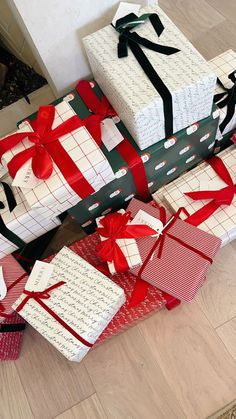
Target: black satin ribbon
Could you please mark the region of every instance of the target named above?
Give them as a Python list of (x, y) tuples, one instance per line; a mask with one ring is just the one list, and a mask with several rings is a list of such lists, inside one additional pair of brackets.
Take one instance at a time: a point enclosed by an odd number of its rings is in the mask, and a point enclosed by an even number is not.
[(150, 21), (158, 37), (163, 33), (164, 27), (158, 15), (156, 14), (146, 14), (138, 17), (133, 13), (131, 13), (126, 16), (117, 20), (115, 29), (120, 33), (118, 47), (118, 58), (122, 58), (128, 56), (128, 47), (129, 47), (140, 65), (157, 91), (160, 95), (163, 101), (163, 105), (165, 121), (165, 137), (169, 137), (173, 135), (173, 106), (171, 93), (154, 68), (142, 50), (141, 46), (165, 55), (171, 55), (180, 51), (179, 49), (154, 43), (140, 36), (135, 32), (130, 32), (130, 30), (140, 24), (148, 18)]
[(17, 324), (0, 324), (0, 333), (17, 332), (19, 332), (25, 330), (26, 326), (25, 324), (21, 323)]
[(223, 84), (220, 79), (217, 78), (217, 82), (224, 90), (224, 92), (214, 95), (214, 103), (221, 109), (227, 106), (227, 110), (226, 115), (224, 119), (219, 126), (221, 133), (223, 132), (226, 127), (233, 117), (235, 112), (236, 98), (236, 70), (234, 71), (228, 75), (228, 78), (233, 82), (233, 86), (230, 88), (226, 88)]
[[(18, 247), (22, 247), (26, 245), (26, 243), (13, 232), (7, 228), (7, 227), (1, 215), (0, 216), (0, 234), (2, 235), (8, 240)], [(0, 183), (3, 187), (7, 202), (8, 206), (10, 212), (12, 212), (17, 205), (15, 198), (10, 186), (6, 183), (4, 182), (0, 182)], [(6, 206), (0, 200), (0, 209), (2, 209)]]

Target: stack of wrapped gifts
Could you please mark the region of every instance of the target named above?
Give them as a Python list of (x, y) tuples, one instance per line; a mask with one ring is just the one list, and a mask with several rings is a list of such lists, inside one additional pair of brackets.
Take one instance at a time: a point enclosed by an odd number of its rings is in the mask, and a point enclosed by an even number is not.
[[(26, 322), (32, 326), (69, 360), (80, 362), (91, 348), (132, 326), (138, 321), (165, 307), (171, 309), (182, 303), (192, 301), (207, 279), (207, 273), (220, 247), (228, 243), (236, 237), (236, 149), (232, 141), (236, 127), (236, 54), (230, 50), (207, 62), (159, 7), (140, 9), (138, 13), (122, 13), (122, 7), (111, 24), (84, 38), (84, 45), (94, 77), (92, 81), (80, 80), (73, 91), (51, 104), (40, 107), (37, 112), (19, 122), (15, 131), (0, 140), (1, 167), (0, 202), (0, 267), (0, 359), (17, 359)], [(58, 217), (66, 211), (88, 232), (92, 233), (68, 247), (62, 245), (61, 250), (43, 261), (37, 260), (28, 277), (11, 254), (62, 223)]]

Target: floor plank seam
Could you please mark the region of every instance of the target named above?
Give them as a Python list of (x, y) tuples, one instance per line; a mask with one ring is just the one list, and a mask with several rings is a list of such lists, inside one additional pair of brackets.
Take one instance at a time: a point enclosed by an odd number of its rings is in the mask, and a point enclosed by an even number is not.
[(93, 392), (95, 393), (93, 393), (76, 403), (59, 413), (55, 416), (51, 417), (51, 419), (55, 419), (59, 417), (60, 415), (64, 415), (63, 414), (77, 406), (83, 402), (91, 398), (92, 396), (97, 395), (96, 391)]

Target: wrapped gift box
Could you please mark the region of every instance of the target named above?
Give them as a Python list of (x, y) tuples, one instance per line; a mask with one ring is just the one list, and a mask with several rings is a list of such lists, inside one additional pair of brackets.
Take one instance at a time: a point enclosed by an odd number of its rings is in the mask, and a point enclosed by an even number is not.
[[(230, 89), (233, 88), (235, 83), (228, 77), (232, 72), (236, 71), (236, 54), (233, 50), (228, 50), (211, 60), (209, 62), (213, 71), (216, 73), (218, 78), (223, 84), (226, 89)], [(220, 109), (219, 108), (220, 112), (219, 127), (217, 131), (216, 139), (219, 140), (225, 135), (236, 128), (236, 111), (230, 121), (222, 131), (220, 125), (224, 120), (226, 116), (228, 108), (228, 105), (227, 105)], [(224, 90), (223, 87), (217, 84), (215, 94), (223, 93), (225, 92), (225, 96), (221, 99), (224, 99), (231, 95), (231, 93)], [(216, 103), (221, 103), (221, 100), (218, 102)], [(236, 105), (234, 104), (234, 110)]]
[[(14, 181), (16, 185), (20, 187), (31, 209), (40, 210), (49, 207), (55, 217), (80, 201), (81, 199), (69, 185), (59, 169), (55, 163), (53, 165), (53, 171), (50, 177), (46, 180), (38, 179), (32, 171), (31, 164), (32, 159), (29, 159), (27, 163), (19, 169)], [(113, 171), (109, 163), (85, 127), (83, 126), (59, 139), (63, 147), (79, 169), (84, 177), (92, 187), (95, 192), (115, 178)], [(51, 129), (57, 128), (63, 122), (76, 115), (75, 112), (66, 100), (63, 100), (55, 106), (55, 118)], [(13, 156), (33, 145), (27, 138), (4, 154), (2, 160), (5, 165), (9, 163)], [(24, 121), (20, 125), (18, 132), (33, 132), (34, 130), (28, 121)], [(17, 176), (21, 176), (20, 181), (17, 180)]]
[[(53, 259), (54, 270), (49, 281), (48, 287), (54, 285), (60, 281), (64, 281), (62, 285), (50, 291), (50, 298), (48, 298), (46, 304), (51, 311), (51, 314), (35, 300), (32, 298), (28, 300), (21, 310), (19, 306), (25, 298), (26, 294), (22, 294), (13, 306), (22, 316), (27, 321), (52, 344), (67, 358), (72, 361), (80, 362), (86, 354), (110, 321), (125, 301), (124, 291), (104, 275), (83, 259), (65, 246)], [(57, 316), (57, 319), (53, 317), (52, 312)], [(64, 321), (64, 326), (60, 323)]]
[[(189, 192), (205, 190), (218, 190), (227, 186), (218, 176), (216, 173), (208, 163), (204, 162), (190, 172), (185, 174), (181, 177), (154, 194), (153, 197), (156, 201), (163, 201), (172, 211), (176, 211), (180, 207), (185, 207), (189, 214), (193, 214), (207, 203), (211, 201), (211, 199), (205, 200), (194, 200), (184, 194), (185, 192)], [(223, 246), (236, 238), (236, 198), (234, 197), (230, 206), (223, 205), (218, 208), (207, 220), (199, 224), (199, 228), (220, 238)], [(236, 149), (234, 145), (223, 151), (218, 155), (224, 163), (230, 174), (235, 184), (236, 177)], [(186, 215), (182, 214), (182, 219), (187, 219)]]
[[(126, 259), (128, 267), (130, 268), (141, 265), (141, 259), (138, 247), (136, 241), (137, 240), (133, 238), (116, 239), (116, 242)], [(108, 267), (111, 274), (115, 274), (116, 272), (114, 262), (108, 262)], [(101, 220), (105, 217), (104, 216), (96, 219), (97, 226), (98, 228), (102, 228)], [(101, 235), (100, 236), (100, 240), (103, 241), (107, 240), (107, 238)], [(125, 210), (122, 209), (118, 211), (118, 213), (123, 214), (125, 214)], [(130, 221), (127, 223), (130, 224)]]
[(7, 288), (7, 293), (5, 297), (0, 300), (0, 360), (13, 360), (18, 358), (23, 338), (23, 331), (25, 327), (25, 322), (18, 314), (13, 311), (12, 306), (24, 289), (28, 277), (23, 269), (11, 255), (9, 255), (1, 259), (2, 274)]
[[(172, 134), (166, 134), (165, 125), (165, 118), (163, 108), (163, 101), (128, 46), (128, 57), (118, 59), (117, 48), (119, 34), (110, 24), (104, 28), (84, 38), (84, 44), (94, 76), (111, 103), (139, 146), (142, 150)], [(173, 132), (175, 133), (192, 124), (210, 115), (211, 111), (216, 77), (213, 71), (204, 59), (167, 16), (159, 7), (140, 9), (139, 16), (145, 13), (157, 13), (165, 28), (158, 39), (149, 19), (134, 29), (137, 34), (155, 43), (179, 49), (180, 51), (167, 56), (144, 47), (143, 52), (171, 94), (173, 106)]]
[(25, 327), (25, 322), (15, 311), (2, 323), (0, 323), (0, 361), (15, 360), (19, 357), (21, 347), (23, 340), (23, 335)]
[[(177, 218), (169, 229), (163, 230), (161, 237), (163, 241), (152, 237), (137, 239), (139, 249), (143, 264), (141, 268), (139, 267), (131, 269), (132, 274), (139, 276), (144, 280), (179, 299), (185, 301), (191, 301), (195, 296), (198, 290), (204, 282), (206, 274), (212, 260), (220, 247), (221, 240)], [(151, 206), (133, 198), (127, 209), (131, 212), (133, 219), (141, 209), (157, 219), (161, 219), (161, 214), (160, 209)], [(166, 222), (170, 221), (168, 216)]]
[[(151, 285), (148, 284), (147, 294), (145, 299), (135, 306), (130, 307), (130, 301), (137, 278), (129, 272), (112, 275), (112, 281), (114, 282), (119, 286), (124, 289), (126, 300), (117, 313), (107, 326), (106, 328), (99, 337), (95, 344), (97, 344), (122, 332), (134, 325), (139, 321), (151, 315), (165, 307), (171, 296), (165, 294), (161, 291)], [(102, 259), (98, 257), (96, 250), (98, 244), (101, 241), (97, 232), (85, 237), (69, 246), (75, 253), (79, 255), (89, 263), (96, 267), (104, 267)], [(53, 257), (49, 257), (44, 261), (51, 261)], [(174, 305), (178, 304), (178, 300), (174, 300)]]
[[(23, 195), (19, 189), (11, 186), (17, 205), (13, 211), (9, 211), (7, 199), (2, 185), (0, 185), (0, 200), (3, 204), (4, 208), (0, 210), (0, 215), (7, 229), (15, 234), (24, 243), (28, 243), (47, 232), (53, 229), (61, 224), (60, 220), (56, 217), (51, 220), (51, 209), (43, 208), (40, 212), (30, 209)], [(21, 245), (7, 239), (8, 235), (5, 236), (4, 228), (0, 237), (0, 259), (17, 249)], [(11, 181), (9, 177), (4, 178), (4, 182), (11, 185)]]
[[(141, 152), (122, 122), (117, 116), (112, 118), (119, 130), (132, 146), (135, 152), (143, 161), (148, 183), (149, 191), (152, 192), (179, 176), (183, 172), (190, 169), (205, 158), (209, 158), (212, 155), (215, 141), (215, 134), (217, 129), (219, 113), (214, 106), (211, 115), (208, 117), (179, 132), (172, 137), (161, 141)], [(69, 210), (70, 214), (81, 224), (87, 225), (99, 216), (105, 214), (113, 209), (116, 210), (125, 206), (133, 196), (137, 195), (135, 180), (127, 163), (116, 148), (109, 152), (102, 143), (102, 150), (109, 161), (117, 178), (105, 186), (99, 191), (80, 201), (77, 205)], [(87, 118), (91, 114), (81, 98), (76, 91), (69, 96), (72, 96), (71, 105), (77, 114), (83, 119)], [(97, 84), (93, 82), (91, 85), (98, 98), (101, 100), (102, 93)], [(36, 115), (33, 115), (29, 118), (33, 119)], [(135, 163), (138, 160), (134, 158)]]

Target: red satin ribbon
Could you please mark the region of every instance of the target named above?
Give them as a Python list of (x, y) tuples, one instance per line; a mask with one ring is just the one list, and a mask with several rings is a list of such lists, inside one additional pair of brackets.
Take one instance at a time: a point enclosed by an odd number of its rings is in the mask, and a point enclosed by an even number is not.
[[(86, 127), (97, 143), (100, 148), (102, 147), (101, 123), (105, 118), (115, 116), (117, 115), (115, 111), (104, 95), (103, 95), (100, 101), (94, 92), (89, 82), (85, 80), (82, 80), (77, 84), (76, 89), (84, 102), (90, 111), (93, 112), (85, 121)], [(148, 188), (148, 184), (144, 165), (142, 159), (126, 138), (124, 138), (122, 142), (116, 146), (116, 149), (129, 166), (134, 180), (137, 194), (142, 200), (146, 200), (151, 197)]]
[[(199, 250), (193, 247), (180, 238), (176, 237), (168, 232), (174, 224), (183, 210), (186, 214), (186, 210), (184, 208), (180, 208), (176, 213), (172, 218), (172, 219), (168, 225), (163, 231), (154, 244), (151, 249), (141, 267), (137, 275), (137, 280), (130, 301), (129, 307), (133, 307), (143, 301), (147, 294), (149, 284), (141, 279), (141, 276), (146, 267), (158, 246), (159, 246), (157, 253), (157, 258), (159, 259), (162, 257), (165, 239), (167, 236), (181, 245), (199, 255), (199, 256), (212, 263), (212, 259), (205, 254)], [(166, 215), (166, 211), (164, 207), (160, 207), (160, 219), (165, 226), (167, 218)]]
[[(27, 276), (27, 274), (25, 273), (23, 274), (7, 287), (7, 292), (9, 291), (17, 285), (21, 280)], [(4, 303), (0, 303), (0, 317), (2, 317), (6, 318), (11, 317), (12, 314), (6, 314), (5, 312), (5, 308), (3, 304)]]
[(38, 292), (25, 290), (23, 292), (26, 296), (16, 309), (17, 312), (20, 312), (28, 301), (32, 298), (33, 299), (43, 308), (56, 320), (72, 335), (83, 344), (88, 347), (92, 347), (93, 345), (82, 337), (66, 323), (50, 308), (42, 301), (50, 298), (50, 296), (49, 292), (61, 286), (66, 283), (63, 281), (61, 281), (49, 287), (43, 291)]
[(234, 184), (232, 179), (223, 161), (219, 157), (215, 156), (210, 159), (207, 162), (217, 174), (221, 180), (223, 180), (227, 186), (219, 190), (213, 191), (204, 191), (188, 192), (184, 194), (194, 200), (212, 200), (194, 213), (186, 218), (185, 221), (192, 225), (197, 226), (199, 225), (209, 218), (221, 205), (225, 205), (229, 206), (232, 202), (236, 191), (236, 184)]
[(98, 251), (98, 255), (104, 260), (108, 262), (113, 262), (115, 267), (116, 272), (124, 272), (129, 269), (129, 267), (125, 256), (121, 249), (117, 243), (117, 239), (137, 238), (150, 236), (156, 234), (156, 231), (146, 225), (127, 225), (131, 217), (130, 211), (123, 214), (117, 212), (115, 213), (109, 214), (100, 220), (102, 227), (98, 227), (97, 230), (100, 236), (107, 238), (103, 241), (97, 246)]
[(8, 164), (9, 173), (14, 178), (18, 170), (32, 157), (32, 166), (33, 172), (37, 178), (45, 180), (51, 176), (53, 169), (53, 161), (57, 165), (67, 182), (75, 192), (78, 195), (83, 199), (92, 194), (95, 190), (88, 182), (61, 144), (58, 138), (71, 132), (84, 125), (78, 116), (75, 115), (64, 122), (54, 129), (52, 127), (55, 115), (55, 107), (52, 105), (40, 107), (37, 114), (37, 118), (35, 122), (35, 132), (16, 133), (7, 137), (0, 142), (0, 158), (2, 158), (3, 154), (15, 146), (27, 137), (34, 145), (14, 156)]

